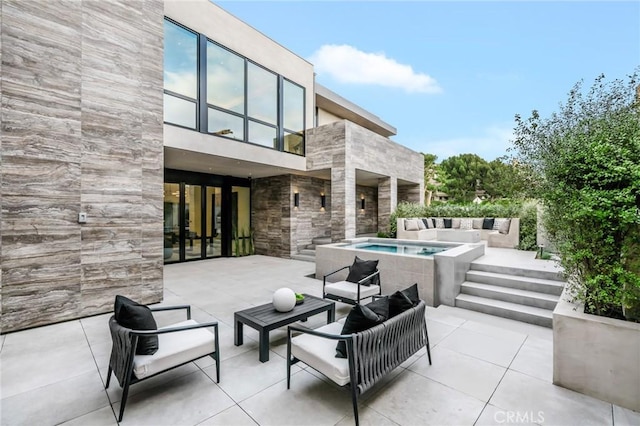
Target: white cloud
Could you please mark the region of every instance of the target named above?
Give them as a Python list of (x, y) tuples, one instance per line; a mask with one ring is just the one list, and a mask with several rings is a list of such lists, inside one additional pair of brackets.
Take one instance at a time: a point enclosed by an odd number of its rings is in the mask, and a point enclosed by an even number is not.
[(427, 141), (422, 144), (421, 150), (422, 152), (434, 154), (438, 156), (438, 162), (452, 156), (468, 153), (476, 154), (486, 160), (491, 161), (507, 153), (507, 148), (511, 147), (511, 141), (513, 138), (513, 128), (505, 125), (500, 126), (494, 125), (482, 130), (481, 134), (474, 136), (465, 136), (441, 140)]
[(432, 94), (443, 92), (436, 80), (427, 74), (415, 72), (410, 65), (401, 64), (393, 59), (386, 57), (384, 53), (367, 53), (348, 45), (323, 45), (317, 51), (313, 53), (309, 59), (314, 65), (315, 71), (319, 74), (327, 74), (342, 83), (370, 84), (402, 89), (409, 93), (422, 93)]

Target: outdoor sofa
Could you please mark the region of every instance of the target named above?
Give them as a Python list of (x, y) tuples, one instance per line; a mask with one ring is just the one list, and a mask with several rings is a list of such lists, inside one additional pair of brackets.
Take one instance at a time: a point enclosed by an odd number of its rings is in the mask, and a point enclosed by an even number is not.
[(519, 243), (519, 218), (397, 218), (397, 239), (450, 241), (465, 242), (475, 242), (472, 234), (479, 233), (479, 239), (486, 241), (489, 247), (516, 248)]

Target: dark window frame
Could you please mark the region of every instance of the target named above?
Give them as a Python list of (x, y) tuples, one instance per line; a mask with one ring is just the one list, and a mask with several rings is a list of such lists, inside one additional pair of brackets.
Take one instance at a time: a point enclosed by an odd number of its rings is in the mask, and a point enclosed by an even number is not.
[[(163, 96), (164, 94), (194, 103), (196, 108), (195, 128), (175, 123), (163, 121), (163, 123), (186, 129), (200, 131), (199, 110), (199, 98), (195, 99), (164, 88), (164, 81), (163, 84)], [(199, 47), (201, 35), (197, 32), (187, 27), (172, 19), (165, 16), (164, 19), (170, 23), (196, 36), (197, 45), (196, 56), (197, 63), (196, 68), (196, 73), (197, 85), (196, 92), (199, 97), (200, 94), (200, 70), (201, 66), (200, 61), (200, 47)], [(164, 73), (164, 59), (163, 61), (163, 75)]]
[[(227, 139), (231, 141), (247, 143), (252, 145), (279, 151), (288, 154), (302, 156), (306, 156), (306, 88), (233, 50), (189, 28), (170, 18), (165, 16), (165, 20), (197, 36), (197, 82), (198, 86), (197, 91), (198, 99), (193, 99), (163, 88), (163, 93), (187, 101), (195, 103), (196, 109), (196, 129), (190, 127), (164, 121), (165, 124), (196, 131)], [(244, 115), (208, 103), (207, 94), (207, 46), (209, 42), (235, 55), (244, 60)], [(276, 125), (251, 117), (248, 113), (248, 71), (249, 63), (259, 67), (276, 76), (276, 116)], [(303, 131), (289, 129), (284, 127), (283, 109), (284, 105), (284, 85), (285, 81), (302, 88), (303, 104)], [(243, 139), (236, 138), (214, 133), (208, 132), (208, 112), (209, 108), (243, 119), (244, 131)], [(271, 147), (249, 141), (249, 121), (276, 129), (277, 147)], [(286, 151), (284, 140), (285, 132), (292, 134), (302, 134), (302, 154)]]

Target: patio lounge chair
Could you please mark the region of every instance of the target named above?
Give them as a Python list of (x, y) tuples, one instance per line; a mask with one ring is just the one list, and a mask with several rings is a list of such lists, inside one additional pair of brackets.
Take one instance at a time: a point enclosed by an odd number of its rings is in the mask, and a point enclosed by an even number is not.
[[(136, 330), (122, 326), (118, 322), (115, 315), (110, 318), (109, 325), (113, 344), (105, 389), (109, 387), (112, 371), (123, 390), (118, 422), (122, 421), (130, 385), (134, 384), (206, 356), (210, 356), (215, 360), (217, 383), (220, 378), (218, 322), (198, 323), (191, 319), (191, 312), (189, 304), (179, 306), (146, 308), (153, 312), (186, 309), (187, 320), (154, 330)], [(157, 346), (146, 354), (140, 354), (140, 349), (147, 350), (147, 339), (157, 337)], [(213, 334), (204, 328), (213, 327)]]
[[(323, 276), (323, 298), (334, 300), (354, 305), (361, 302), (361, 300), (381, 294), (380, 276), (380, 272), (377, 268), (378, 260), (362, 260), (356, 256), (353, 264), (341, 268)], [(331, 282), (327, 283), (327, 278), (347, 268), (349, 271), (348, 275), (344, 281)]]

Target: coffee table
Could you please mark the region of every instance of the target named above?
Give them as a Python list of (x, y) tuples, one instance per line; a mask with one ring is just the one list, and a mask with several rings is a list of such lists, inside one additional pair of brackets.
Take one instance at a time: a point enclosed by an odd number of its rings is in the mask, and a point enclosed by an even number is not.
[(335, 322), (335, 302), (304, 294), (305, 298), (304, 303), (295, 306), (293, 310), (288, 312), (277, 312), (271, 303), (253, 307), (240, 311), (234, 313), (234, 343), (237, 347), (243, 344), (243, 325), (245, 324), (255, 329), (259, 332), (259, 361), (264, 362), (269, 361), (269, 332), (274, 329), (293, 323), (300, 320), (305, 321), (308, 317), (327, 311), (327, 323)]

